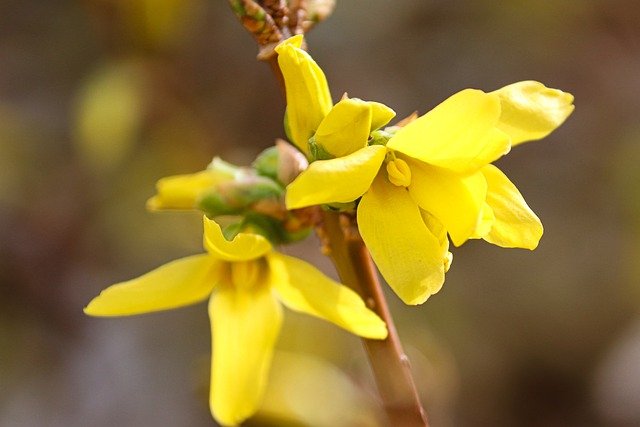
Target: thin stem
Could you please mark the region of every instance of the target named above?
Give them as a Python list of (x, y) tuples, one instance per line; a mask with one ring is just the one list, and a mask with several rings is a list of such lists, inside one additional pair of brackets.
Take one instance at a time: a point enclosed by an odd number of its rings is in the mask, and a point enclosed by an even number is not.
[(325, 245), (324, 250), (331, 258), (344, 284), (350, 287), (360, 294), (370, 308), (374, 311), (386, 322), (389, 334), (386, 340), (362, 339), (368, 356), (385, 411), (392, 426), (428, 426), (427, 416), (421, 404), (412, 375), (408, 358), (403, 350), (374, 266), (369, 253), (357, 230), (354, 217), (333, 212), (324, 212), (322, 224), (318, 232)]

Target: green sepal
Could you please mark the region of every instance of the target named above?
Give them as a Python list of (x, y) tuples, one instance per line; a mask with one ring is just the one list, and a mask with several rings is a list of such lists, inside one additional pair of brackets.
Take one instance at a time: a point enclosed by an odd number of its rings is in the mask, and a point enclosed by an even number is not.
[(249, 229), (254, 232), (262, 235), (268, 239), (272, 244), (280, 244), (286, 242), (286, 235), (280, 221), (274, 218), (264, 215), (251, 213), (246, 215), (243, 222), (244, 224), (244, 229)]
[(262, 235), (275, 245), (292, 243), (308, 237), (312, 230), (311, 227), (293, 232), (290, 232), (285, 229), (281, 220), (265, 215), (253, 213), (248, 213), (244, 218), (242, 222), (242, 230), (248, 230)]
[(232, 0), (231, 2), (230, 0), (230, 5), (234, 13), (238, 16), (244, 16), (246, 13), (244, 6), (242, 2), (238, 0)]
[(327, 160), (335, 158), (333, 155), (326, 151), (322, 145), (316, 143), (315, 138), (311, 137), (308, 142), (309, 150), (311, 154), (313, 160)]
[(242, 231), (244, 226), (243, 221), (239, 221), (227, 225), (227, 226), (223, 227), (222, 230), (223, 234), (226, 239), (231, 241), (232, 240), (236, 237), (238, 233)]

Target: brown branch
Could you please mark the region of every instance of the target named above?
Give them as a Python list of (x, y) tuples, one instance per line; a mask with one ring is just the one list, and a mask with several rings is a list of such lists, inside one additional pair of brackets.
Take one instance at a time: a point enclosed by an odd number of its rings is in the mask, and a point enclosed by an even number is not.
[(412, 375), (408, 358), (403, 350), (374, 266), (369, 253), (360, 236), (353, 216), (332, 212), (323, 212), (323, 221), (318, 231), (323, 243), (323, 252), (330, 256), (339, 273), (342, 282), (360, 294), (370, 308), (374, 311), (386, 322), (389, 334), (386, 340), (378, 340), (362, 339), (364, 344), (385, 411), (392, 426), (428, 426), (426, 414), (422, 407)]

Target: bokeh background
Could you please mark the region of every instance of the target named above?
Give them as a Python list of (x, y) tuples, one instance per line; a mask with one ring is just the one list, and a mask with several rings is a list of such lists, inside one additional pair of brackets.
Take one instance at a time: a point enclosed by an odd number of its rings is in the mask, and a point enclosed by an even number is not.
[[(198, 214), (149, 214), (144, 207), (159, 177), (202, 170), (214, 155), (245, 165), (282, 135), (283, 101), (267, 66), (255, 61), (256, 47), (222, 0), (162, 0), (6, 1), (0, 1), (0, 425), (10, 427), (51, 426), (213, 426), (207, 407), (210, 341), (205, 304), (169, 312), (122, 319), (94, 319), (83, 316), (82, 307), (106, 285), (139, 275), (163, 263), (201, 250), (201, 220)], [(518, 147), (498, 162), (542, 219), (546, 233), (536, 252), (501, 249), (476, 240), (454, 250), (455, 259), (443, 290), (420, 307), (404, 307), (392, 293), (388, 297), (434, 426), (640, 426), (640, 53), (640, 4), (634, 0), (490, 1), (452, 0), (341, 0), (333, 16), (308, 35), (311, 52), (327, 74), (335, 100), (343, 93), (391, 105), (401, 116), (426, 111), (456, 91), (469, 87), (492, 90), (519, 80), (534, 79), (575, 94), (576, 109), (565, 125), (545, 140)], [(287, 312), (265, 408), (247, 425), (376, 426), (380, 418), (364, 353), (357, 339), (315, 319)], [(302, 255), (335, 274), (313, 240), (288, 251)]]

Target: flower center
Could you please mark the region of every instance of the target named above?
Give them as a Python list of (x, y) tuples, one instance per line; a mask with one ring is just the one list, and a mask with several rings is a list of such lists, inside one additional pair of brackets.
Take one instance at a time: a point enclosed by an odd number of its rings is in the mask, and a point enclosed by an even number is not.
[(231, 275), (231, 282), (234, 287), (247, 290), (251, 289), (258, 284), (262, 268), (262, 263), (258, 260), (251, 260), (247, 261), (239, 261), (230, 263)]
[(386, 168), (388, 175), (389, 181), (393, 184), (397, 186), (401, 186), (406, 187), (410, 185), (411, 181), (411, 171), (408, 164), (404, 160), (396, 158), (386, 163)]

